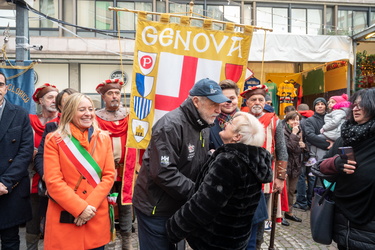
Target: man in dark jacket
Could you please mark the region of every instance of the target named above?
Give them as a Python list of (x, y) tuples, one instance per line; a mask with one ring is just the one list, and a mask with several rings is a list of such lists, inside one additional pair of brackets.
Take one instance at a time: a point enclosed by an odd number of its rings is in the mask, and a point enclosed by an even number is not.
[[(308, 174), (311, 172), (311, 167), (306, 167), (305, 162), (308, 158), (308, 151), (305, 150), (303, 160), (301, 167), (301, 173), (298, 180), (297, 187), (297, 196), (296, 201), (293, 207), (306, 211), (309, 209), (308, 204), (309, 199), (311, 205), (312, 191), (314, 183), (314, 177), (312, 174)], [(297, 107), (297, 111), (301, 114), (302, 118), (300, 122), (301, 127), (303, 132), (303, 140), (306, 144), (305, 126), (306, 120), (314, 115), (314, 111), (310, 110), (308, 104), (302, 103)], [(307, 189), (306, 186), (306, 180), (307, 182)]]
[(28, 168), (33, 155), (33, 133), (30, 125), (30, 121), (26, 110), (7, 101), (4, 97), (7, 92), (6, 77), (0, 72), (0, 167), (0, 227), (1, 249), (19, 249), (20, 245), (19, 232), (19, 225), (24, 223), (32, 218), (30, 198), (30, 184)]
[(211, 79), (202, 79), (196, 83), (189, 93), (190, 95), (179, 107), (163, 116), (154, 126), (150, 143), (144, 155), (142, 166), (134, 190), (133, 201), (138, 221), (138, 233), (140, 249), (175, 249), (174, 245), (170, 243), (167, 237), (165, 225), (167, 219), (177, 211), (190, 197), (194, 191), (194, 185), (201, 166), (203, 165), (207, 158), (209, 139), (209, 131), (205, 129), (214, 122), (216, 117), (220, 112), (220, 103), (231, 101), (223, 95), (220, 86)]
[[(305, 123), (304, 130), (307, 142), (309, 143), (310, 149), (310, 156), (314, 155), (316, 159), (315, 163), (322, 159), (327, 150), (332, 146), (333, 142), (325, 139), (325, 138), (318, 136), (320, 134), (320, 130), (324, 124), (324, 117), (326, 113), (327, 103), (323, 97), (319, 97), (314, 100), (313, 104), (314, 110), (314, 115), (308, 118)], [(307, 205), (311, 208), (312, 191), (313, 193), (312, 187), (307, 192)], [(315, 177), (311, 175), (310, 182), (311, 183), (315, 182)], [(316, 152), (311, 152), (312, 148), (316, 148)], [(306, 166), (311, 165), (306, 163)]]

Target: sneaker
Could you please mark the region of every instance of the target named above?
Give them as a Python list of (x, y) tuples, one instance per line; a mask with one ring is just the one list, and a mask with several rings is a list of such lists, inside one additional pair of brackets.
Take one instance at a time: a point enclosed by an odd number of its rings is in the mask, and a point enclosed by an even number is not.
[(312, 176), (313, 178), (314, 175), (311, 171), (310, 173), (309, 171), (308, 176)]
[(305, 162), (305, 166), (312, 166), (317, 163), (317, 161), (314, 157), (310, 157), (306, 163)]
[(272, 225), (272, 221), (265, 221), (265, 227), (264, 231), (271, 231)]

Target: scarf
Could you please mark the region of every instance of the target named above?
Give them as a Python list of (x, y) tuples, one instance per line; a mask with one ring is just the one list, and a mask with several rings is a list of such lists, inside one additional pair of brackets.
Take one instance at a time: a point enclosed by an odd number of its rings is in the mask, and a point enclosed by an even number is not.
[(221, 129), (223, 129), (225, 125), (225, 123), (233, 119), (234, 114), (240, 110), (237, 107), (234, 111), (228, 114), (224, 113), (220, 113), (217, 117), (218, 123)]
[(72, 136), (78, 140), (83, 147), (87, 150), (89, 150), (88, 130), (89, 129), (84, 130), (83, 132), (79, 129), (72, 123), (70, 123), (70, 128)]
[(343, 140), (344, 144), (344, 146), (351, 146), (367, 139), (375, 136), (375, 121), (374, 119), (362, 124), (352, 124), (348, 121), (344, 122), (341, 127), (341, 136)]

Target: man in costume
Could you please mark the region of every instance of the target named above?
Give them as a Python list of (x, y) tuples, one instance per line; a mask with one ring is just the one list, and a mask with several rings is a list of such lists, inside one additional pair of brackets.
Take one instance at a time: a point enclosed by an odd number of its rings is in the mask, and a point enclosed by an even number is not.
[(33, 151), (33, 136), (28, 115), (26, 110), (19, 106), (14, 105), (4, 98), (7, 91), (6, 79), (4, 74), (0, 72), (0, 167), (0, 225), (1, 249), (20, 249), (19, 229), (19, 225), (24, 223), (32, 218), (31, 206), (29, 197), (30, 193), (30, 181), (28, 171), (28, 167), (32, 159)]
[(101, 96), (105, 104), (105, 107), (96, 111), (96, 117), (100, 128), (109, 131), (112, 141), (115, 164), (117, 171), (117, 178), (114, 185), (114, 191), (119, 192), (118, 203), (118, 209), (120, 232), (122, 240), (122, 248), (127, 250), (132, 249), (131, 241), (132, 227), (132, 197), (136, 157), (136, 149), (126, 147), (127, 133), (128, 129), (129, 113), (127, 109), (121, 106), (121, 89), (124, 83), (119, 79), (110, 79), (104, 81), (97, 86), (96, 90)]
[[(44, 132), (46, 123), (56, 118), (58, 114), (58, 111), (56, 106), (55, 99), (58, 93), (58, 89), (53, 85), (46, 83), (36, 89), (32, 97), (35, 102), (40, 105), (41, 109), (40, 113), (36, 114), (30, 114), (29, 116), (32, 128), (34, 132), (34, 156), (36, 154)], [(40, 197), (38, 194), (38, 184), (40, 177), (33, 165), (32, 173), (31, 198), (33, 215), (33, 219), (26, 224), (26, 241), (28, 250), (34, 249), (38, 249), (38, 241), (43, 233), (44, 221), (48, 200), (46, 197)]]
[[(286, 187), (284, 184), (286, 177), (286, 172), (288, 156), (287, 152), (282, 124), (275, 113), (264, 113), (265, 99), (268, 89), (264, 84), (250, 87), (239, 95), (246, 99), (246, 104), (249, 110), (249, 113), (255, 116), (264, 125), (266, 136), (263, 147), (269, 151), (273, 156), (274, 160), (272, 164), (274, 181), (263, 186), (264, 193), (268, 204), (268, 210), (270, 215), (271, 208), (272, 194), (276, 192), (279, 197), (277, 206), (278, 210), (277, 215), (278, 221), (281, 221), (282, 216), (280, 211), (288, 211), (288, 205)], [(263, 241), (264, 224), (263, 222), (258, 225), (257, 248), (261, 245)], [(288, 221), (284, 221), (283, 225), (288, 225)], [(285, 195), (279, 195), (284, 193)]]

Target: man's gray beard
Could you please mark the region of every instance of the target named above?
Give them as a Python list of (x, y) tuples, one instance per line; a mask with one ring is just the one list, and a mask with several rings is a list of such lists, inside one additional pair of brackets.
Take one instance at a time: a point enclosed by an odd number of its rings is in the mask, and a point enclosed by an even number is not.
[(259, 115), (263, 112), (263, 108), (259, 107), (260, 108), (253, 106), (251, 109), (251, 113), (254, 115)]
[(119, 102), (117, 101), (111, 101), (110, 106), (111, 107), (119, 107)]
[(57, 108), (55, 107), (45, 107), (46, 110), (50, 112), (57, 112)]

